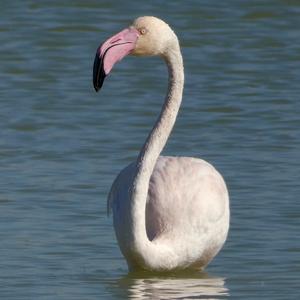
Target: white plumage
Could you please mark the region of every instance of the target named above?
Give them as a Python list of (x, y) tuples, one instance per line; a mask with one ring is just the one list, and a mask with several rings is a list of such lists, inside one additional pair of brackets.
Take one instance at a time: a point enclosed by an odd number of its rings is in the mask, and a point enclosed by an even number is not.
[[(226, 186), (222, 177), (213, 166), (203, 160), (189, 157), (179, 157), (159, 156), (150, 180), (146, 204), (145, 217), (147, 235), (150, 241), (158, 246), (163, 245), (172, 249), (174, 257), (177, 261), (176, 268), (181, 269), (189, 268), (203, 269), (218, 252), (226, 238), (229, 224), (228, 195)], [(126, 213), (130, 208), (130, 192), (133, 182), (136, 168), (134, 162), (120, 172), (113, 184), (108, 199), (108, 205), (113, 207), (114, 225), (117, 237), (122, 250), (125, 255), (130, 247), (125, 231), (130, 229), (126, 225), (130, 218)], [(167, 270), (173, 270), (162, 261), (160, 269)], [(136, 267), (132, 260), (132, 268)]]

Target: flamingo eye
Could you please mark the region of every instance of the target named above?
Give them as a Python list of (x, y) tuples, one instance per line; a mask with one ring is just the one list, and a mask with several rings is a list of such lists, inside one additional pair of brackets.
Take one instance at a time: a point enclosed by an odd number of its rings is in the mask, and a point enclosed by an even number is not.
[(139, 31), (141, 35), (145, 35), (147, 33), (147, 29), (144, 27), (143, 27), (139, 29)]

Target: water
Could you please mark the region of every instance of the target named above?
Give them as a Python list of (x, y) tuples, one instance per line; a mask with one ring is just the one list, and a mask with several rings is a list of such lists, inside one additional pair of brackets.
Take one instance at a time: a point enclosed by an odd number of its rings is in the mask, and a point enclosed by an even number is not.
[[(0, 295), (1, 299), (220, 299), (228, 298), (245, 299), (298, 299), (300, 295), (300, 244), (299, 240), (300, 208), (299, 204), (300, 138), (299, 130), (300, 124), (299, 84), (300, 74), (300, 4), (297, 0), (275, 1), (180, 1), (137, 3), (122, 1), (2, 1), (0, 5), (0, 176)], [(166, 68), (159, 58), (127, 58), (116, 67), (99, 95), (93, 91), (91, 80), (92, 65), (96, 48), (105, 39), (129, 24), (131, 20), (140, 15), (156, 15), (168, 21), (180, 37), (185, 64), (186, 82), (182, 109), (164, 154), (202, 157), (216, 166), (226, 179), (231, 195), (231, 229), (226, 245), (203, 274), (172, 274), (161, 276), (153, 274), (127, 274), (127, 268), (118, 248), (112, 227), (112, 219), (106, 217), (106, 197), (111, 183), (119, 170), (135, 158), (160, 109), (167, 82)]]

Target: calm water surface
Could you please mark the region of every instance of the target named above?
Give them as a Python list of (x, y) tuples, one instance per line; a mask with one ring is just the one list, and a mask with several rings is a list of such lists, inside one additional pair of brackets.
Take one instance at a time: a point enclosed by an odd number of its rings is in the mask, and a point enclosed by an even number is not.
[[(295, 0), (214, 1), (168, 1), (162, 5), (159, 1), (133, 3), (128, 1), (40, 1), (26, 0), (22, 1), (0, 1), (0, 199), (0, 299), (7, 299), (239, 299), (300, 299), (300, 250), (299, 231), (300, 219), (299, 184), (300, 162), (300, 87), (300, 2)], [(111, 183), (119, 170), (135, 158), (160, 109), (166, 88), (167, 72), (159, 58), (128, 58), (117, 65), (101, 92), (97, 95), (93, 90), (91, 80), (92, 67), (95, 51), (101, 41), (128, 25), (138, 15), (155, 15), (167, 20), (177, 32), (181, 42), (185, 65), (186, 81), (183, 106), (164, 154), (201, 157), (214, 164), (225, 177), (230, 191), (232, 216), (230, 233), (225, 247), (203, 274), (172, 274), (161, 276), (145, 273), (127, 274), (127, 268), (118, 248), (112, 227), (112, 219), (106, 217), (106, 197)]]

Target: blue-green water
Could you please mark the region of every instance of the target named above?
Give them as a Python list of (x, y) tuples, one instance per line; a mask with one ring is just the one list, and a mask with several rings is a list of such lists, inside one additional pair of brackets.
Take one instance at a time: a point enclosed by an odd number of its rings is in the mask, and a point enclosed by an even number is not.
[[(0, 282), (0, 299), (247, 299), (298, 299), (300, 295), (300, 207), (299, 203), (300, 191), (299, 177), (300, 167), (300, 83), (300, 2), (295, 0), (207, 1), (130, 2), (126, 1), (1, 1), (0, 8)], [(172, 274), (161, 277), (149, 274), (127, 275), (127, 268), (118, 248), (112, 226), (112, 219), (106, 217), (106, 197), (111, 183), (119, 171), (135, 158), (160, 109), (167, 85), (167, 71), (160, 58), (144, 58), (128, 57), (116, 66), (99, 94), (93, 91), (91, 79), (95, 50), (103, 40), (130, 24), (131, 20), (140, 15), (155, 15), (164, 19), (174, 28), (180, 38), (185, 64), (186, 81), (183, 104), (174, 130), (164, 153), (171, 155), (198, 156), (214, 164), (225, 177), (231, 194), (231, 229), (226, 245), (203, 274)]]

